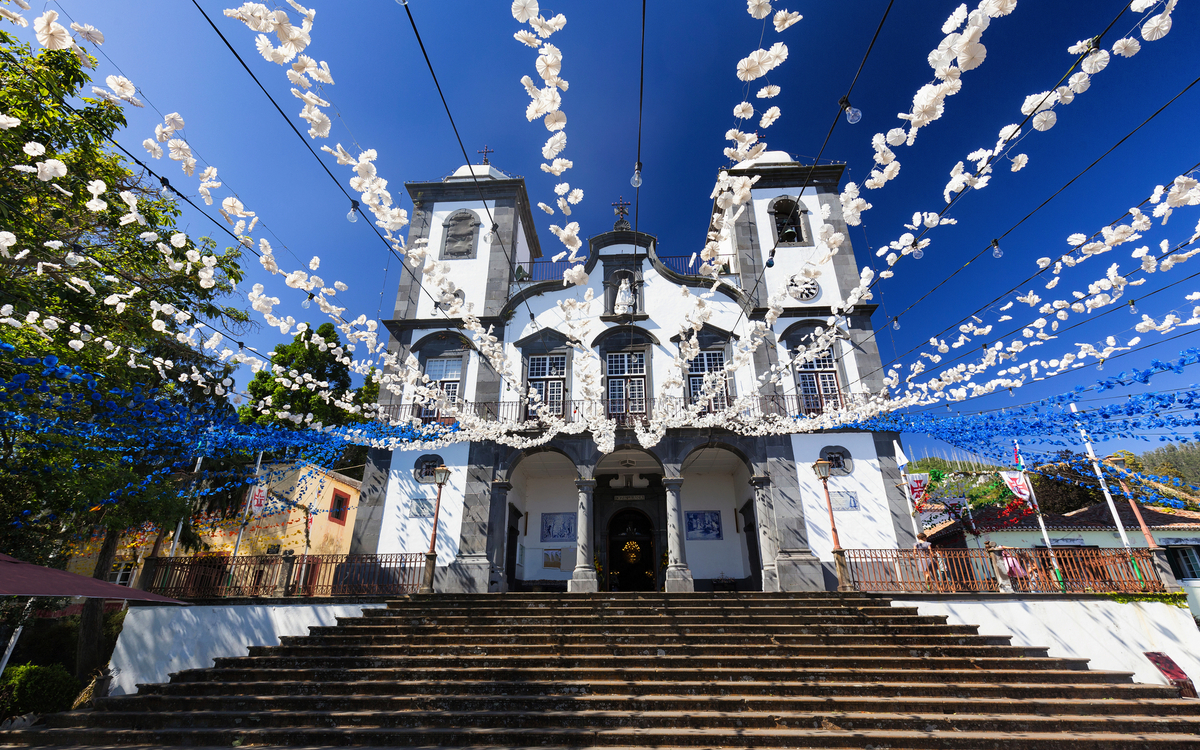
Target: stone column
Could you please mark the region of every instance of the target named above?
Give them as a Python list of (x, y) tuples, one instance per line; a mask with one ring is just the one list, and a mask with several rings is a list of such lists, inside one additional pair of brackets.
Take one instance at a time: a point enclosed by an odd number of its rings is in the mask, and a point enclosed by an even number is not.
[(778, 578), (776, 566), (777, 546), (772, 527), (774, 512), (770, 494), (770, 476), (760, 475), (751, 478), (750, 482), (755, 490), (755, 513), (762, 566), (762, 591), (778, 591)]
[(666, 490), (667, 500), (667, 509), (668, 565), (666, 573), (665, 590), (669, 592), (694, 592), (694, 581), (686, 560), (685, 529), (681, 504), (680, 489), (683, 478), (663, 478), (662, 483)]
[(503, 593), (507, 591), (507, 581), (504, 567), (507, 536), (507, 495), (513, 484), (503, 481), (492, 481), (488, 521), (486, 551), (489, 564), (488, 592), (493, 593)]
[(576, 566), (573, 571), (572, 578), (568, 583), (568, 591), (574, 593), (588, 593), (597, 592), (599, 587), (598, 577), (594, 567), (592, 551), (593, 519), (593, 493), (597, 482), (592, 479), (580, 479), (575, 481), (578, 491), (577, 546)]

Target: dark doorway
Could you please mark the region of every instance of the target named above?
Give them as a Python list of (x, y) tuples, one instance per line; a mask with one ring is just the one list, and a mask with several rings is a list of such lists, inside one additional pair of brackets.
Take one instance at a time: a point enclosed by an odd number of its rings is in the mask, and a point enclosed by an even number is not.
[(505, 569), (508, 591), (518, 591), (518, 580), (516, 574), (516, 568), (520, 530), (520, 520), (523, 514), (509, 503), (508, 526), (505, 553)]
[(608, 576), (608, 589), (614, 591), (657, 591), (657, 576), (653, 526), (649, 518), (640, 511), (628, 508), (615, 513), (608, 526), (608, 560), (610, 568)]
[(751, 577), (752, 590), (762, 591), (762, 567), (758, 544), (757, 525), (755, 515), (753, 498), (740, 509), (743, 520), (743, 529), (746, 539), (746, 543), (751, 571)]

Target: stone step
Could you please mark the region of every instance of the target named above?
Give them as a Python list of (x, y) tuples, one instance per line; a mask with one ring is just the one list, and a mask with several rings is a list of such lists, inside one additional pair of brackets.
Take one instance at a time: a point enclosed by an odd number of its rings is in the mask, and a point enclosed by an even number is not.
[(874, 657), (1047, 658), (1045, 650), (1011, 646), (971, 645), (836, 645), (771, 643), (744, 645), (729, 642), (717, 644), (670, 643), (645, 643), (631, 644), (609, 643), (506, 644), (404, 643), (382, 644), (340, 643), (332, 638), (318, 644), (285, 644), (278, 646), (251, 646), (248, 653), (252, 657), (310, 657), (315, 654), (325, 657), (367, 658), (413, 656), (516, 656), (532, 659), (595, 656), (719, 657), (737, 656), (757, 659), (815, 657)]
[[(483, 646), (512, 644), (531, 645), (591, 645), (680, 644), (703, 645), (738, 644), (753, 640), (784, 645), (873, 646), (929, 646), (1010, 646), (1011, 636), (922, 635), (895, 635), (883, 633), (870, 635), (830, 633), (824, 634), (762, 634), (749, 639), (745, 633), (706, 634), (640, 633), (621, 635), (589, 633), (558, 636), (550, 634), (468, 635), (453, 633), (426, 632), (406, 635), (376, 633), (366, 634), (342, 629), (305, 636), (281, 636), (281, 645), (323, 648), (332, 644), (365, 646), (418, 644), (434, 646), (439, 645)], [(1047, 649), (1029, 649), (1040, 653)]]
[(757, 669), (768, 667), (778, 670), (852, 669), (868, 672), (876, 670), (927, 669), (966, 670), (1087, 670), (1087, 659), (1030, 658), (1015, 656), (918, 656), (879, 654), (868, 656), (844, 655), (838, 652), (808, 655), (672, 654), (663, 649), (654, 652), (644, 649), (631, 654), (607, 654), (585, 655), (568, 652), (560, 654), (542, 653), (534, 660), (513, 656), (480, 654), (387, 655), (311, 653), (301, 649), (297, 655), (278, 655), (275, 648), (266, 648), (267, 655), (216, 658), (213, 665), (219, 670), (258, 669), (340, 670), (499, 669), (521, 668), (535, 660), (540, 670), (601, 670), (626, 671), (645, 664), (647, 657), (654, 658), (654, 669)]
[(585, 681), (550, 680), (546, 681), (456, 680), (352, 680), (318, 683), (285, 679), (234, 682), (203, 680), (199, 671), (196, 679), (140, 685), (138, 695), (111, 699), (117, 701), (138, 699), (143, 696), (183, 697), (264, 696), (318, 696), (323, 697), (431, 695), (461, 697), (465, 696), (544, 697), (591, 695), (595, 696), (642, 697), (669, 694), (697, 697), (803, 697), (826, 698), (851, 697), (935, 697), (953, 699), (1010, 700), (1014, 694), (1026, 699), (1092, 701), (1127, 700), (1149, 701), (1176, 699), (1179, 692), (1167, 686), (1134, 683), (1090, 682), (1021, 682), (1019, 677), (1004, 683), (944, 681), (931, 674), (931, 680), (861, 682), (853, 679), (773, 681), (718, 679), (643, 680), (639, 681), (594, 679)]
[(400, 695), (272, 695), (218, 695), (190, 696), (140, 695), (129, 698), (106, 698), (97, 700), (96, 711), (141, 712), (245, 711), (306, 712), (325, 711), (374, 712), (437, 711), (476, 712), (480, 711), (525, 712), (601, 711), (620, 712), (653, 711), (693, 711), (799, 713), (843, 712), (949, 714), (1022, 714), (1084, 716), (1115, 714), (1151, 716), (1183, 716), (1200, 721), (1200, 701), (1177, 699), (1162, 700), (1126, 699), (1015, 698), (902, 695), (873, 696), (858, 694), (835, 696), (802, 695), (788, 696), (756, 695), (614, 695), (598, 694), (538, 695), (497, 693), (493, 694), (457, 695), (416, 694)]
[(889, 634), (912, 635), (977, 635), (978, 626), (968, 625), (851, 623), (760, 626), (742, 624), (734, 626), (721, 623), (682, 626), (664, 622), (640, 625), (623, 625), (596, 623), (568, 625), (546, 625), (542, 626), (507, 624), (475, 625), (471, 624), (445, 625), (433, 620), (413, 625), (362, 623), (334, 626), (314, 626), (310, 628), (310, 635), (417, 634), (437, 632), (447, 634), (480, 635), (557, 635), (576, 634), (630, 635), (660, 633), (707, 634), (739, 634), (747, 636), (774, 634), (859, 634), (872, 635)]
[[(877, 626), (904, 625), (944, 625), (947, 617), (896, 614), (890, 608), (871, 615), (854, 612), (822, 614), (752, 615), (740, 613), (683, 616), (675, 617), (669, 613), (601, 616), (572, 614), (557, 617), (552, 614), (524, 613), (505, 615), (481, 612), (473, 614), (420, 617), (420, 623), (435, 622), (443, 626), (465, 625), (476, 626), (496, 625), (547, 626), (593, 625), (602, 624), (634, 626), (670, 624), (676, 627), (715, 625), (727, 627), (752, 624), (762, 626), (817, 624), (829, 627), (841, 624), (869, 624)], [(367, 609), (361, 618), (338, 618), (339, 625), (352, 627), (361, 624), (376, 624), (380, 621), (412, 619), (398, 616), (387, 617), (373, 616), (366, 613), (385, 611)]]
[(1177, 716), (1112, 714), (1094, 715), (1045, 715), (1022, 713), (915, 713), (835, 711), (791, 712), (685, 710), (681, 711), (633, 710), (506, 711), (502, 710), (458, 711), (430, 710), (390, 711), (356, 711), (339, 709), (315, 711), (180, 711), (157, 712), (79, 711), (48, 716), (50, 727), (99, 729), (132, 727), (141, 730), (249, 728), (270, 729), (350, 727), (422, 730), (431, 729), (486, 729), (500, 726), (509, 729), (672, 729), (679, 728), (720, 730), (731, 727), (762, 730), (819, 728), (831, 721), (844, 730), (905, 730), (915, 725), (927, 732), (969, 731), (984, 732), (1051, 732), (1194, 733), (1200, 740), (1200, 717), (1192, 715)]
[(470, 605), (371, 608), (364, 611), (373, 613), (367, 616), (382, 618), (421, 615), (469, 615), (484, 612), (500, 616), (514, 614), (561, 617), (574, 615), (607, 617), (615, 615), (659, 615), (666, 613), (677, 616), (698, 616), (731, 613), (752, 616), (849, 613), (882, 613), (915, 614), (919, 608), (912, 606), (891, 606), (874, 600), (851, 604), (842, 603), (820, 606), (808, 605), (798, 606), (784, 603), (748, 605), (736, 604), (689, 605), (669, 604), (622, 604), (603, 607), (577, 606), (546, 606), (511, 604), (506, 603), (502, 606)]
[(257, 745), (312, 746), (380, 745), (385, 746), (464, 747), (485, 745), (504, 748), (557, 746), (570, 747), (685, 747), (878, 748), (989, 750), (1046, 750), (1050, 748), (1077, 748), (1091, 750), (1128, 750), (1133, 747), (1184, 750), (1200, 747), (1200, 736), (1182, 733), (1142, 733), (1133, 738), (1120, 732), (1023, 732), (998, 734), (994, 731), (882, 730), (845, 730), (834, 722), (827, 729), (799, 728), (750, 729), (744, 728), (697, 728), (535, 729), (496, 727), (484, 729), (400, 729), (353, 727), (256, 729), (248, 728), (208, 729), (134, 730), (46, 729), (39, 731), (22, 730), (10, 733), (9, 739), (35, 745), (96, 744), (170, 746), (253, 746)]
[(1080, 682), (1109, 683), (1130, 681), (1129, 673), (1018, 668), (1006, 670), (971, 667), (956, 669), (941, 667), (907, 668), (806, 668), (802, 670), (739, 667), (727, 668), (690, 666), (678, 668), (656, 666), (657, 659), (640, 667), (594, 669), (569, 667), (493, 667), (455, 668), (443, 666), (435, 670), (427, 668), (368, 668), (354, 669), (332, 666), (324, 668), (272, 668), (256, 667), (185, 670), (171, 675), (172, 682), (256, 682), (276, 680), (327, 682), (375, 680), (408, 681), (421, 679), (486, 681), (621, 680), (747, 681), (789, 681), (801, 676), (823, 681), (884, 682), (989, 682), (1007, 683), (1028, 682)]

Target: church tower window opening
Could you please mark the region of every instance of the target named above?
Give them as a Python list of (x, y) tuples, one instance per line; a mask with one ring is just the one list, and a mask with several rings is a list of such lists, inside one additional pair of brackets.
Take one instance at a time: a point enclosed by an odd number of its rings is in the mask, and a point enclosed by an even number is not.
[(815, 415), (840, 408), (842, 401), (835, 361), (830, 351), (826, 350), (809, 361), (796, 366), (797, 390), (801, 410), (806, 414)]
[[(546, 405), (550, 413), (560, 416), (563, 412), (566, 370), (566, 355), (540, 355), (528, 357), (527, 379), (529, 388), (537, 392), (541, 403)], [(528, 412), (529, 418), (536, 418), (538, 412), (531, 401)]]
[(786, 196), (774, 199), (767, 210), (772, 214), (775, 233), (775, 242), (781, 246), (790, 246), (813, 245), (811, 231), (808, 226), (807, 211), (794, 200)]
[[(721, 350), (701, 351), (697, 357), (689, 361), (688, 368), (689, 397), (692, 403), (697, 403), (701, 397), (706, 374), (717, 372), (725, 382), (725, 353)], [(725, 409), (728, 404), (727, 381), (718, 391), (702, 405), (705, 411)]]
[(646, 410), (645, 352), (625, 352), (621, 353), (608, 353), (606, 362), (607, 368), (608, 411), (610, 416), (626, 414), (644, 414)]
[[(461, 378), (462, 357), (447, 357), (426, 360), (425, 375), (429, 378), (430, 384), (438, 386), (444, 393), (447, 401), (457, 403)], [(426, 403), (422, 405), (420, 415), (422, 419), (438, 419), (442, 417), (441, 410), (436, 403)]]

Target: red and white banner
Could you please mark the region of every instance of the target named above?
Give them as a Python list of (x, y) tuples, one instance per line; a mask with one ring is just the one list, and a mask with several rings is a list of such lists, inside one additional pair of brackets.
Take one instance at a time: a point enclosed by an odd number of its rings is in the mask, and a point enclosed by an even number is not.
[(928, 473), (908, 474), (907, 476), (908, 488), (913, 502), (919, 505), (928, 502), (928, 493), (930, 482), (930, 476)]
[(268, 498), (268, 488), (264, 485), (256, 485), (251, 491), (249, 503), (250, 514), (256, 517), (261, 515), (266, 505)]
[(1029, 501), (1031, 497), (1030, 489), (1023, 472), (1015, 471), (1003, 471), (999, 472), (1004, 480), (1006, 485), (1014, 495), (1023, 500)]

